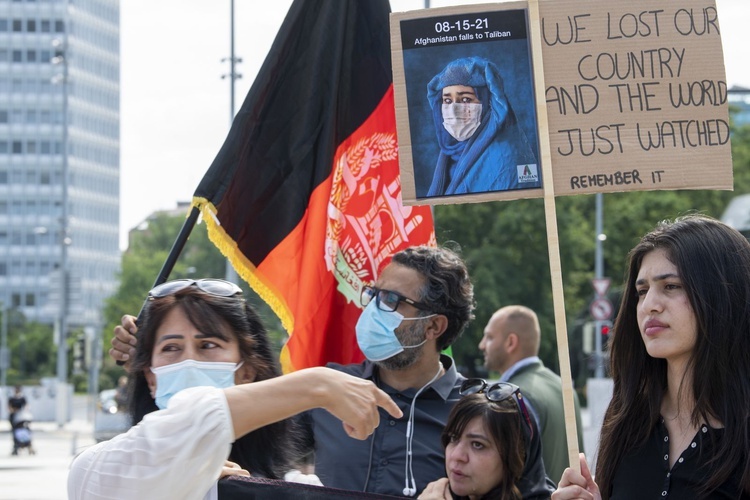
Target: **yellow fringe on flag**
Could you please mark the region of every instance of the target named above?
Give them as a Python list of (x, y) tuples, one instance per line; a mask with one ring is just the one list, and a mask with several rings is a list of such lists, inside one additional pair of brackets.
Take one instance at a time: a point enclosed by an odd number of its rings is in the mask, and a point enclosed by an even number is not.
[[(291, 336), (294, 326), (294, 318), (287, 305), (279, 293), (275, 292), (270, 284), (264, 281), (258, 274), (255, 265), (246, 258), (239, 249), (236, 242), (225, 232), (216, 215), (217, 209), (211, 202), (202, 197), (194, 197), (191, 204), (200, 210), (207, 227), (209, 239), (229, 261), (238, 274), (271, 308), (279, 318), (283, 327)], [(287, 368), (284, 363), (285, 357), (289, 366), (289, 355), (282, 353), (282, 365), (287, 373)]]

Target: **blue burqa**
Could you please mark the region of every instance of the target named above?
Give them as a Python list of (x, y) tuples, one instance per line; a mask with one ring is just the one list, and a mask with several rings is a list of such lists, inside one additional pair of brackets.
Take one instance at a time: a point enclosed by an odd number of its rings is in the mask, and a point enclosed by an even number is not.
[[(479, 57), (468, 57), (455, 60), (429, 82), (427, 97), (432, 110), (440, 151), (432, 181), (427, 196), (437, 196), (541, 187), (540, 176), (528, 176), (529, 171), (526, 165), (538, 163), (524, 133), (520, 128), (504, 90), (503, 81), (496, 65), (489, 60)], [(442, 96), (444, 88), (452, 85), (463, 85), (472, 87), (482, 104), (481, 123), (472, 136), (464, 141), (457, 141), (444, 129), (442, 113)]]

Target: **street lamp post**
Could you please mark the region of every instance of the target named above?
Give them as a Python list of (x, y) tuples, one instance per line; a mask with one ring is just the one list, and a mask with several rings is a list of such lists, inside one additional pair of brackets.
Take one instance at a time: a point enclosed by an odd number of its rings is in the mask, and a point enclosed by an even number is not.
[(56, 396), (56, 422), (61, 428), (67, 420), (67, 341), (69, 298), (69, 273), (68, 250), (71, 240), (69, 235), (68, 190), (69, 165), (68, 158), (69, 149), (68, 140), (69, 128), (68, 103), (68, 80), (69, 76), (68, 51), (68, 24), (66, 23), (63, 40), (55, 39), (52, 43), (56, 50), (53, 64), (61, 64), (63, 72), (61, 80), (62, 90), (62, 117), (63, 123), (62, 134), (61, 203), (60, 232), (60, 262), (59, 266), (60, 282), (60, 299), (59, 316), (56, 326), (57, 358), (56, 375), (57, 381)]
[[(235, 116), (235, 81), (243, 76), (236, 72), (236, 64), (242, 62), (242, 59), (235, 56), (235, 4), (234, 0), (230, 0), (230, 57), (222, 59), (222, 62), (230, 61), (230, 72), (221, 76), (222, 79), (229, 78), (230, 84), (230, 128), (232, 124)], [(239, 283), (239, 278), (228, 258), (225, 264), (225, 280), (235, 283)]]

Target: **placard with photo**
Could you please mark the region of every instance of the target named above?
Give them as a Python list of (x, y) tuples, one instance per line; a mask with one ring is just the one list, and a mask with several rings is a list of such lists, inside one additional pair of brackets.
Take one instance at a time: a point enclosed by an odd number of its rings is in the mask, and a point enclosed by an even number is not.
[(433, 204), (542, 197), (542, 183), (527, 12), (524, 1), (510, 3), (443, 8), (392, 14), (391, 21), (394, 80), (403, 204)]

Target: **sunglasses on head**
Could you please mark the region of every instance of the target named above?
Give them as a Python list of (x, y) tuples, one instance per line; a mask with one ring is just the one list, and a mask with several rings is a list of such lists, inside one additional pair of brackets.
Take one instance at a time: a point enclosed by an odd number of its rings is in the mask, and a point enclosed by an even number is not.
[(528, 427), (530, 435), (530, 441), (533, 436), (534, 428), (532, 424), (530, 416), (522, 394), (519, 387), (513, 384), (506, 382), (499, 382), (488, 384), (484, 379), (478, 378), (464, 380), (459, 390), (460, 396), (466, 396), (474, 394), (483, 393), (490, 402), (500, 402), (509, 399), (514, 399), (522, 413)]
[(235, 284), (231, 282), (219, 279), (208, 278), (195, 280), (191, 279), (180, 279), (166, 282), (156, 286), (148, 292), (148, 299), (160, 298), (175, 294), (189, 287), (194, 286), (203, 292), (213, 296), (224, 297), (230, 297), (243, 294), (241, 288)]

